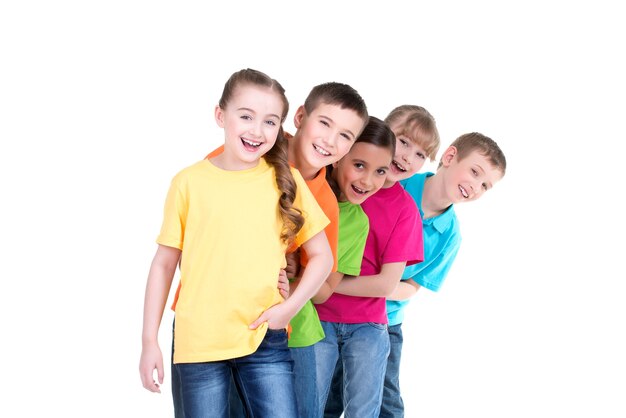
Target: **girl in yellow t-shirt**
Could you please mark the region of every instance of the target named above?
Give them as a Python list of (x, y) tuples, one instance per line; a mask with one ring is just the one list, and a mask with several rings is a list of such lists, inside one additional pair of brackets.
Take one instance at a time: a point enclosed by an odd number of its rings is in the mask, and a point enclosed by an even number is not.
[[(323, 229), (328, 222), (298, 171), (289, 167), (282, 124), (288, 112), (288, 103), (281, 84), (257, 70), (246, 69), (234, 73), (227, 82), (215, 113), (216, 122), (225, 132), (224, 153), (207, 160), (203, 160), (179, 172), (173, 179), (166, 199), (163, 223), (157, 241), (159, 245), (149, 272), (145, 297), (140, 372), (143, 385), (148, 391), (159, 392), (164, 376), (162, 355), (156, 338), (176, 267), (180, 263), (180, 291), (175, 310), (174, 347), (174, 366), (179, 377), (184, 412), (186, 416), (227, 417), (230, 379), (234, 377), (248, 413), (257, 416), (292, 417), (297, 415), (293, 385), (292, 366), (285, 329), (289, 321), (314, 294), (330, 272), (333, 260)], [(292, 243), (302, 246), (310, 257), (300, 285), (286, 301), (282, 298), (276, 286), (276, 276), (285, 265), (285, 249)], [(155, 369), (158, 375), (158, 384), (154, 379)]]

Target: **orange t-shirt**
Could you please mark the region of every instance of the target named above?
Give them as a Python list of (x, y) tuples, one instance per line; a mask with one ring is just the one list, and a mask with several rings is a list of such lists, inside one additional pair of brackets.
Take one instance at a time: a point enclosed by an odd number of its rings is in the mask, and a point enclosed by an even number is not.
[[(305, 181), (318, 204), (330, 222), (324, 230), (330, 246), (333, 257), (333, 272), (337, 271), (337, 256), (338, 236), (339, 210), (336, 197), (326, 179), (326, 169), (324, 166), (313, 179)], [(223, 144), (206, 156), (205, 159), (210, 159), (222, 153), (224, 149)], [(304, 249), (302, 249), (300, 259), (301, 266), (307, 266), (308, 258)], [(179, 283), (171, 309), (175, 310), (181, 286)], [(293, 136), (285, 132), (285, 136), (289, 141)], [(290, 248), (292, 251), (296, 248)]]

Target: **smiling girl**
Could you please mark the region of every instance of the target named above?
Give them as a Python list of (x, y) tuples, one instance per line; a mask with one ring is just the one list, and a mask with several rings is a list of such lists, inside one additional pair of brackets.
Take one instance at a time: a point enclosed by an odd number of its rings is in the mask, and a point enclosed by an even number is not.
[[(160, 392), (159, 383), (163, 383), (163, 361), (157, 338), (162, 315), (176, 268), (180, 261), (180, 290), (175, 309), (174, 361), (180, 380), (183, 407), (186, 417), (228, 417), (228, 398), (231, 376), (240, 384), (242, 398), (250, 415), (292, 418), (297, 414), (293, 384), (292, 363), (287, 344), (286, 327), (289, 321), (316, 291), (329, 274), (333, 260), (323, 229), (328, 222), (297, 170), (289, 168), (282, 124), (288, 112), (288, 103), (281, 84), (257, 70), (245, 69), (233, 74), (225, 85), (222, 97), (215, 109), (215, 120), (225, 133), (224, 152), (213, 158), (201, 161), (179, 172), (173, 179), (166, 199), (163, 223), (157, 241), (158, 247), (149, 272), (145, 296), (140, 373), (143, 385), (149, 391)], [(305, 248), (310, 259), (302, 274), (301, 284), (287, 300), (283, 300), (276, 286), (276, 276), (285, 265), (285, 250), (292, 243)], [(153, 379), (155, 369), (158, 374), (158, 383)], [(244, 253), (246, 262), (240, 262)]]

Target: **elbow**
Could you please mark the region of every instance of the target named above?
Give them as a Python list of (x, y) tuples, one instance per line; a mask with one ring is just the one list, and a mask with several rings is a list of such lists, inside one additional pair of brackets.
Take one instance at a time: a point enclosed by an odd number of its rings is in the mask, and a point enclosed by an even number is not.
[(313, 297), (312, 300), (313, 304), (322, 304), (326, 302), (330, 296), (330, 294), (322, 294), (320, 295), (319, 293)]

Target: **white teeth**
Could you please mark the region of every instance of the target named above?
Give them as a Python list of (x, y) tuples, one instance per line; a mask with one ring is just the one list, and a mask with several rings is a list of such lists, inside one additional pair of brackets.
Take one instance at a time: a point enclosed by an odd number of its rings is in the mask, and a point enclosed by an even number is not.
[(352, 188), (358, 193), (363, 194), (367, 193), (367, 191), (359, 188), (353, 185)]
[(397, 162), (398, 161), (393, 160), (392, 162), (400, 171), (405, 172), (407, 171), (404, 167)]
[(330, 154), (331, 153), (318, 146), (314, 144), (313, 145), (315, 150), (319, 153), (324, 156), (329, 156)]
[(466, 199), (467, 197), (468, 199), (469, 195), (465, 189), (461, 186), (459, 186), (459, 188), (462, 194)]
[(245, 139), (246, 138), (241, 138), (243, 142), (251, 146), (256, 147), (258, 147), (262, 144), (259, 142), (255, 142)]

